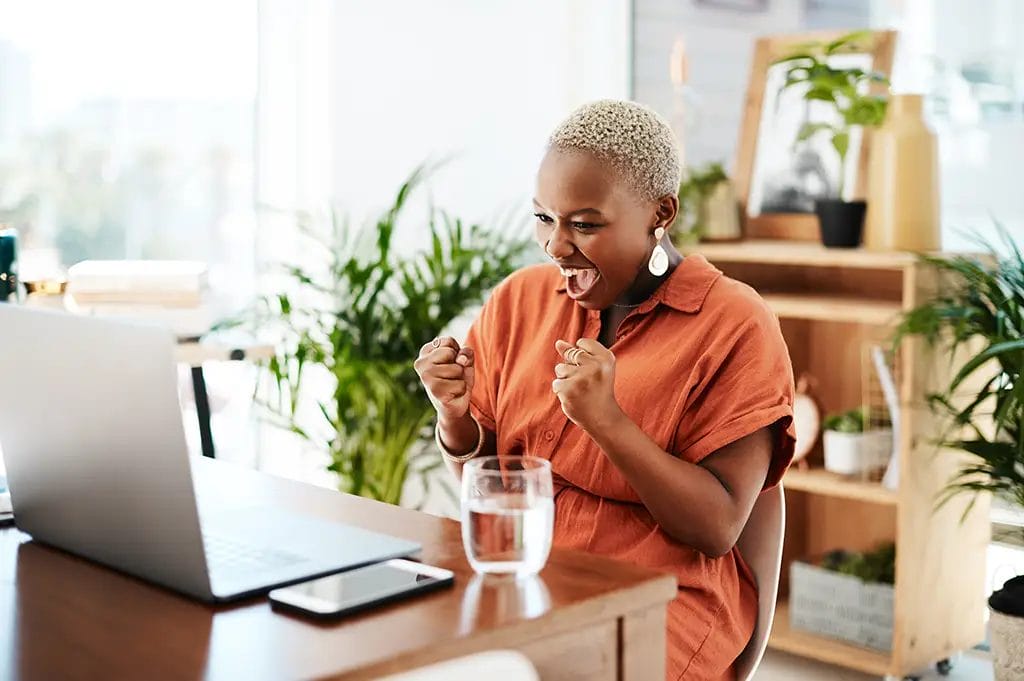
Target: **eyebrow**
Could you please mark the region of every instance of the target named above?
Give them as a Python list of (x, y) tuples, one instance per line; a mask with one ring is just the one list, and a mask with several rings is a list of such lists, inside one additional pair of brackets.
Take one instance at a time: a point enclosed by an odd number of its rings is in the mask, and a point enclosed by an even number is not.
[[(568, 213), (565, 217), (588, 214), (602, 216), (602, 212), (598, 209), (594, 208), (583, 208)], [(535, 207), (542, 210), (547, 210), (534, 198), (533, 203)]]

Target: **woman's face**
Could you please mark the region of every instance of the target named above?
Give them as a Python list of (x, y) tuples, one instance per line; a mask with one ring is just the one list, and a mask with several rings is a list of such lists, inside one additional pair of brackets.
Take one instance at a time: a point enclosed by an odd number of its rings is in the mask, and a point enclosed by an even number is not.
[(667, 227), (675, 215), (674, 197), (667, 197), (661, 201), (644, 201), (624, 184), (609, 167), (591, 154), (549, 150), (540, 166), (534, 203), (537, 241), (551, 259), (562, 268), (568, 294), (584, 308), (602, 310), (623, 299), (645, 269), (654, 244), (653, 233), (657, 226)]

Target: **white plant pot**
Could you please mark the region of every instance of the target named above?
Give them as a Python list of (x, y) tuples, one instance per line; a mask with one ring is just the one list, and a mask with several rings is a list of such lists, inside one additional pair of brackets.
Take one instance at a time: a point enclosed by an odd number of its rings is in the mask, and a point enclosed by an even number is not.
[(893, 451), (893, 437), (891, 429), (880, 429), (861, 433), (846, 433), (828, 430), (824, 432), (823, 442), (825, 466), (826, 470), (843, 475), (857, 475), (885, 467), (888, 463)]
[(989, 633), (995, 676), (995, 681), (1019, 681), (1024, 678), (1024, 617), (1012, 616), (990, 609)]

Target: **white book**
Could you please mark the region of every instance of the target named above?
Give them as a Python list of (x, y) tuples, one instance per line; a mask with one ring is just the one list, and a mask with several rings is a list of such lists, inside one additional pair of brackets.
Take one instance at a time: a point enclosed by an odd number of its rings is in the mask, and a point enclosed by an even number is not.
[(105, 305), (110, 304), (133, 305), (154, 305), (177, 308), (186, 307), (193, 307), (203, 304), (205, 297), (203, 292), (155, 291), (138, 290), (128, 291), (86, 291), (78, 290), (69, 295), (80, 305)]
[(165, 307), (160, 305), (126, 304), (98, 304), (80, 305), (71, 302), (68, 307), (69, 311), (84, 315), (157, 324), (168, 328), (179, 338), (192, 338), (201, 336), (209, 332), (214, 324), (219, 321), (217, 313), (211, 305), (205, 304), (193, 307)]
[(191, 295), (202, 293), (208, 285), (208, 265), (199, 261), (141, 260), (86, 260), (71, 266), (68, 271), (68, 290), (72, 295), (129, 294), (142, 298), (147, 293), (166, 295), (170, 294)]

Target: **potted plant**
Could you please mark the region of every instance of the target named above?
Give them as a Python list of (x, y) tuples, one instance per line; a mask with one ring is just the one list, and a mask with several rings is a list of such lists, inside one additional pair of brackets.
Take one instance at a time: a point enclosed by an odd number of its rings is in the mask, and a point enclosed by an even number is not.
[(734, 240), (739, 238), (739, 212), (733, 189), (722, 164), (712, 162), (700, 167), (689, 169), (680, 184), (678, 194), (680, 206), (674, 229), (672, 231), (674, 242), (678, 245), (690, 244), (702, 240)]
[[(988, 257), (956, 256), (948, 259), (922, 255), (923, 261), (935, 268), (940, 276), (940, 288), (934, 297), (904, 315), (894, 339), (898, 340), (909, 334), (920, 335), (933, 345), (949, 351), (966, 353), (968, 358), (946, 386), (928, 399), (933, 410), (949, 418), (950, 427), (937, 444), (970, 454), (944, 490), (940, 504), (961, 493), (990, 495), (1024, 509), (1024, 259), (1020, 247), (1003, 227), (998, 228), (1007, 255), (1001, 255), (987, 243)], [(990, 597), (990, 635), (997, 681), (1024, 678), (1024, 578), (1016, 576)]]
[(850, 143), (851, 131), (857, 127), (872, 127), (880, 125), (885, 117), (887, 101), (886, 95), (872, 92), (872, 84), (883, 84), (887, 89), (889, 82), (883, 74), (852, 66), (836, 66), (833, 57), (853, 52), (862, 52), (861, 42), (870, 37), (870, 32), (863, 31), (849, 34), (831, 42), (815, 42), (802, 45), (792, 53), (774, 62), (786, 66), (784, 89), (801, 86), (803, 99), (808, 103), (823, 102), (834, 110), (836, 118), (830, 121), (805, 121), (798, 132), (797, 145), (819, 135), (827, 135), (838, 158), (838, 190), (836, 196), (815, 201), (815, 211), (818, 217), (824, 246), (854, 248), (861, 244), (866, 204), (863, 200), (847, 200), (845, 165)]
[(891, 454), (892, 440), (892, 431), (888, 429), (870, 429), (866, 410), (863, 406), (843, 412), (827, 415), (823, 425), (823, 443), (825, 467), (829, 471), (845, 475), (860, 475), (869, 473), (885, 466)]
[(412, 366), (421, 346), (440, 334), (452, 321), (483, 300), (486, 293), (521, 264), (528, 240), (507, 237), (508, 230), (488, 231), (430, 207), (422, 229), (429, 230), (429, 248), (415, 252), (398, 251), (397, 225), (410, 194), (426, 175), (421, 167), (400, 187), (391, 206), (365, 229), (352, 231), (333, 210), (326, 234), (308, 213), (297, 214), (300, 230), (310, 249), (303, 255), (308, 265), (285, 264), (280, 289), (265, 297), (240, 321), (262, 334), (277, 336), (276, 353), (266, 364), (270, 385), (257, 390), (256, 399), (267, 419), (329, 455), (329, 470), (336, 472), (341, 491), (399, 504), (406, 478), (414, 472), (428, 485), (430, 472), (441, 466), (440, 453), (427, 445), (434, 412)]

